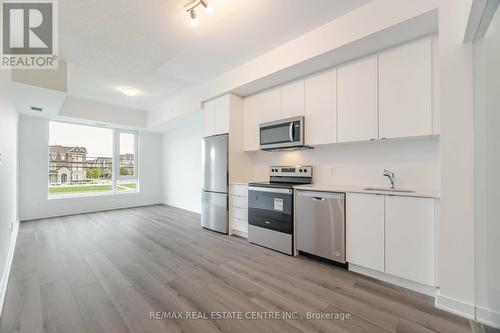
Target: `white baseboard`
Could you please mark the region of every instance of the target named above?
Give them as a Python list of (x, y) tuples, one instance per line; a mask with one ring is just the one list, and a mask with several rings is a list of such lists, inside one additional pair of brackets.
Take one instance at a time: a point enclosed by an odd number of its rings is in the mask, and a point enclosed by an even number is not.
[(500, 329), (500, 312), (497, 312), (487, 308), (481, 307), (476, 307), (476, 320), (484, 324), (495, 328)]
[(465, 302), (449, 297), (440, 294), (438, 290), (435, 301), (435, 307), (457, 315), (464, 317), (468, 319), (474, 319), (475, 313), (475, 308), (473, 304)]
[(4, 269), (1, 276), (0, 285), (0, 316), (1, 316), (5, 299), (7, 288), (11, 267), (14, 255), (14, 252), (18, 233), (19, 227), (19, 221), (14, 222), (14, 229), (12, 233), (12, 242), (11, 242)]
[(382, 272), (373, 270), (371, 269), (353, 264), (349, 264), (349, 270), (360, 274), (369, 276), (382, 281), (386, 282), (405, 288), (424, 294), (434, 297), (436, 296), (437, 288), (401, 278)]
[[(69, 216), (76, 215), (109, 211), (124, 209), (133, 208), (137, 208), (150, 206), (164, 204), (159, 201), (152, 201), (150, 202), (141, 202), (133, 204), (117, 205), (113, 205), (101, 208), (90, 208), (84, 204), (82, 204), (82, 208), (77, 210), (65, 211), (57, 211), (49, 213), (37, 214), (20, 214), (20, 221), (27, 221), (52, 218)], [(74, 200), (79, 198), (77, 197), (73, 198), (68, 199), (70, 200)], [(53, 199), (56, 200), (65, 200), (63, 199)], [(129, 195), (127, 194), (118, 194), (121, 195)]]

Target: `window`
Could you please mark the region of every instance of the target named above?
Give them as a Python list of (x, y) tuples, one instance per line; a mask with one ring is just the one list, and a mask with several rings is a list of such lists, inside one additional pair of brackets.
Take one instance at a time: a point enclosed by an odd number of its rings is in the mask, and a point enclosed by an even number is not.
[(120, 132), (118, 137), (119, 143), (119, 173), (117, 181), (116, 186), (117, 191), (133, 191), (137, 189), (136, 164), (136, 134), (129, 132)]
[(50, 122), (49, 133), (49, 176), (48, 193), (50, 197), (82, 195), (131, 191), (137, 191), (138, 186), (136, 164), (136, 133), (132, 132), (106, 128), (58, 122)]

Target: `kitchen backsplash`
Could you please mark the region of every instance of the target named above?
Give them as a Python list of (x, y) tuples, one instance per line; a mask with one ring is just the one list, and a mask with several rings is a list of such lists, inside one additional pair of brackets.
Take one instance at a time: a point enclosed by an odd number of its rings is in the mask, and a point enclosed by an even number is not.
[(432, 137), (428, 138), (380, 141), (361, 143), (352, 143), (328, 145), (309, 150), (302, 150), (278, 152), (267, 152), (261, 151), (254, 153), (256, 181), (264, 181), (268, 179), (269, 173), (268, 167), (276, 165), (313, 165), (313, 183), (328, 185), (383, 186), (389, 186), (387, 178), (382, 175), (385, 167), (396, 173), (396, 187), (430, 189), (439, 190), (440, 179), (439, 138)]

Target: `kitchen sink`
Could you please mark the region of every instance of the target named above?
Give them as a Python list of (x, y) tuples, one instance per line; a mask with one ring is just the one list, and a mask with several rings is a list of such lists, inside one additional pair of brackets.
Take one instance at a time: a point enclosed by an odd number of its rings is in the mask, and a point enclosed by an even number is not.
[(383, 188), (371, 187), (367, 187), (369, 188), (364, 188), (364, 190), (371, 191), (380, 191), (393, 192), (410, 193), (416, 193), (416, 191), (410, 190), (399, 189)]

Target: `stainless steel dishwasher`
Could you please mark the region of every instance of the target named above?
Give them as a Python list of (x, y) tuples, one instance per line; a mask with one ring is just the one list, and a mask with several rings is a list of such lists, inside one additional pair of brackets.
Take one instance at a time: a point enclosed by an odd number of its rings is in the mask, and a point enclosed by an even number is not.
[(296, 218), (297, 250), (317, 256), (336, 261), (342, 263), (346, 263), (345, 236), (345, 193), (302, 191), (296, 191)]

